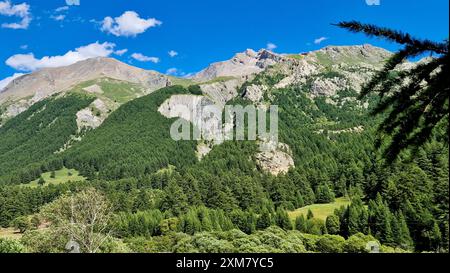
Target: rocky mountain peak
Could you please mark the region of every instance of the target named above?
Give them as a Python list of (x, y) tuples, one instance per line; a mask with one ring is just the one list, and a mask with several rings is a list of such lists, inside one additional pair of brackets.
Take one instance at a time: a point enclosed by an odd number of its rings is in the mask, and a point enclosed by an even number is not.
[(31, 97), (33, 97), (31, 104), (55, 93), (66, 91), (72, 87), (83, 82), (104, 77), (138, 84), (149, 90), (155, 90), (170, 85), (170, 81), (168, 77), (157, 72), (153, 71), (149, 71), (128, 65), (112, 58), (98, 57), (81, 61), (68, 66), (55, 68), (47, 68), (19, 77), (9, 84), (0, 94), (0, 104), (8, 101), (12, 102)]
[(363, 45), (343, 46), (328, 46), (313, 53), (318, 57), (318, 53), (322, 59), (325, 59), (330, 62), (337, 63), (344, 62), (350, 64), (359, 63), (378, 64), (382, 63), (392, 55), (392, 53), (382, 48), (376, 47), (372, 45), (368, 44)]
[(269, 66), (281, 61), (283, 56), (264, 49), (260, 50), (257, 52), (252, 49), (248, 49), (243, 52), (238, 53), (230, 60), (214, 63), (209, 66), (192, 77), (197, 81), (209, 81), (219, 77), (241, 77), (261, 72)]

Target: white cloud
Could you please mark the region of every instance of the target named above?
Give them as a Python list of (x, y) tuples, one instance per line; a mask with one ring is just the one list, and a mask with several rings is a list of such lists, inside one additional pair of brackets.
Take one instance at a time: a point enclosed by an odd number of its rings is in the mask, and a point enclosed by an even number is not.
[(79, 6), (80, 4), (80, 0), (66, 0), (66, 4), (70, 6), (75, 5), (75, 6)]
[(26, 29), (28, 28), (31, 21), (32, 20), (30, 11), (30, 7), (27, 3), (17, 4), (19, 5), (14, 5), (8, 0), (4, 1), (0, 1), (0, 15), (2, 15), (12, 17), (17, 17), (21, 18), (21, 22), (11, 23), (4, 23), (1, 25), (3, 28), (18, 29)]
[(2, 80), (0, 80), (0, 91), (1, 91), (11, 82), (15, 79), (25, 74), (21, 73), (15, 73), (15, 74)]
[(39, 59), (35, 58), (34, 53), (24, 54), (20, 54), (14, 55), (7, 59), (6, 62), (7, 65), (20, 71), (34, 71), (43, 68), (67, 66), (86, 59), (97, 57), (106, 57), (112, 54), (114, 51), (115, 44), (106, 42), (101, 44), (98, 42), (77, 48), (74, 50), (69, 51), (63, 55), (55, 56), (46, 56)]
[(275, 43), (271, 43), (269, 42), (266, 47), (268, 51), (269, 50), (272, 51), (277, 48), (277, 45), (273, 44)]
[(170, 50), (168, 53), (169, 56), (173, 58), (174, 57), (178, 55), (178, 52), (174, 51), (175, 50)]
[(56, 9), (55, 8), (55, 12), (60, 13), (58, 12), (68, 11), (69, 10), (69, 6), (64, 6), (60, 7)]
[(166, 72), (167, 75), (178, 75), (178, 69), (176, 68), (169, 68)]
[(321, 37), (319, 38), (318, 38), (314, 40), (314, 44), (318, 45), (319, 44), (326, 40), (330, 39), (326, 37)]
[(66, 15), (54, 15), (50, 16), (50, 18), (55, 20), (56, 21), (63, 21), (65, 19)]
[(159, 63), (160, 61), (160, 59), (156, 57), (149, 57), (144, 55), (140, 53), (134, 53), (130, 56), (134, 59), (143, 62), (148, 62)]
[(121, 56), (125, 54), (127, 51), (128, 53), (128, 49), (123, 49), (121, 50), (117, 50), (113, 53), (116, 55)]
[(112, 17), (105, 17), (102, 23), (101, 30), (112, 34), (116, 36), (134, 37), (139, 34), (144, 33), (148, 29), (152, 27), (158, 26), (162, 24), (162, 22), (154, 18), (144, 19), (140, 18), (136, 12), (132, 11), (127, 11), (120, 16), (113, 19)]

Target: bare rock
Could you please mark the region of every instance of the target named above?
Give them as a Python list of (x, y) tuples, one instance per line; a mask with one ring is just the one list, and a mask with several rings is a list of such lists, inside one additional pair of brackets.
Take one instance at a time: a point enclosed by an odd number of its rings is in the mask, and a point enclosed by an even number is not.
[(251, 85), (246, 87), (244, 97), (255, 103), (261, 102), (263, 98), (265, 93), (268, 89), (268, 87), (264, 85), (257, 85), (253, 84)]
[(259, 73), (263, 71), (268, 67), (277, 63), (283, 60), (283, 56), (264, 49), (257, 52), (248, 48), (245, 52), (237, 54), (230, 60), (211, 64), (209, 67), (194, 75), (192, 79), (198, 81), (209, 81), (219, 77), (239, 77)]
[(229, 101), (236, 97), (238, 95), (238, 91), (239, 87), (243, 84), (244, 80), (242, 79), (233, 79), (225, 81), (221, 81), (208, 84), (204, 84), (200, 85), (202, 92), (211, 99), (214, 103), (218, 105), (223, 106)]
[(279, 150), (273, 150), (271, 151), (265, 151), (261, 152), (256, 155), (257, 164), (264, 170), (274, 175), (279, 175), (288, 172), (291, 167), (294, 167), (294, 162), (291, 156), (286, 152)]

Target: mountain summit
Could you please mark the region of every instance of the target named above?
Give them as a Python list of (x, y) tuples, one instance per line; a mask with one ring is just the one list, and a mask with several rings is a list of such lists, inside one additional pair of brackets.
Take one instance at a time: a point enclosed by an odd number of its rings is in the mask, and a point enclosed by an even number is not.
[(102, 78), (107, 78), (139, 84), (151, 91), (170, 85), (170, 81), (168, 77), (155, 71), (149, 71), (128, 65), (112, 58), (99, 57), (85, 60), (68, 66), (55, 68), (46, 68), (33, 73), (22, 76), (11, 82), (0, 94), (0, 104), (8, 102), (13, 102), (31, 97), (29, 104), (36, 102), (53, 94), (65, 91), (76, 85), (86, 81)]
[(284, 58), (280, 55), (264, 49), (257, 52), (251, 49), (247, 49), (246, 51), (235, 55), (232, 59), (226, 61), (214, 63), (209, 66), (205, 69), (194, 75), (192, 79), (198, 81), (205, 81), (212, 80), (219, 77), (240, 77), (261, 72), (269, 66), (281, 61)]

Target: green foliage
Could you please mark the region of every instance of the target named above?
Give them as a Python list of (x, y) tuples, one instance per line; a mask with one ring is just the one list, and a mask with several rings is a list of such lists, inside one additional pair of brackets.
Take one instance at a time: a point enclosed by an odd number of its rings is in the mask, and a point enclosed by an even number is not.
[(80, 110), (88, 106), (93, 100), (93, 98), (78, 94), (71, 94), (58, 98), (54, 97), (41, 101), (33, 105), (26, 111), (5, 123), (0, 129), (0, 182), (15, 183), (22, 183), (31, 181), (38, 178), (42, 172), (58, 169), (62, 168), (62, 161), (54, 159), (54, 155), (72, 136), (77, 134), (76, 113)]
[(309, 220), (314, 218), (314, 215), (312, 211), (310, 210), (308, 210), (307, 217), (308, 221)]
[(295, 219), (295, 229), (303, 233), (307, 233), (307, 229), (308, 227), (307, 222), (307, 218), (306, 220), (303, 214), (299, 216)]
[(46, 183), (45, 179), (41, 176), (38, 181), (38, 185), (42, 186)]
[(0, 254), (11, 253), (21, 253), (25, 252), (25, 248), (19, 241), (11, 239), (0, 238)]
[(324, 184), (326, 185), (321, 185), (317, 188), (315, 196), (316, 196), (316, 202), (319, 203), (330, 203), (334, 202), (335, 198), (334, 193), (329, 189), (328, 185)]
[(327, 217), (326, 222), (326, 227), (329, 234), (339, 234), (340, 230), (340, 224), (339, 217), (335, 215), (331, 215)]
[(199, 85), (190, 85), (188, 88), (189, 93), (193, 95), (202, 95), (203, 93)]
[(361, 233), (358, 233), (351, 236), (350, 236), (344, 244), (344, 251), (348, 253), (365, 253), (369, 252), (369, 249), (367, 249), (367, 244), (370, 242), (376, 242), (376, 239), (369, 235), (365, 235)]
[(288, 215), (288, 214), (284, 209), (278, 208), (276, 212), (275, 219), (275, 221), (276, 225), (285, 230), (292, 230), (292, 223)]
[[(373, 113), (377, 114), (388, 111), (388, 115), (379, 127), (380, 136), (378, 147), (384, 139), (388, 143), (383, 155), (391, 162), (404, 150), (410, 147), (419, 147), (431, 139), (435, 128), (441, 126), (446, 129), (443, 133), (448, 144), (449, 120), (449, 92), (450, 80), (448, 76), (449, 71), (449, 44), (448, 40), (440, 43), (427, 40), (419, 40), (401, 32), (368, 24), (362, 24), (356, 21), (342, 22), (336, 25), (351, 31), (382, 38), (405, 46), (387, 61), (383, 70), (377, 73), (370, 82), (365, 85), (361, 93), (361, 98), (371, 92), (376, 92), (380, 94), (380, 101)], [(392, 73), (404, 60), (430, 53), (438, 55), (430, 61), (420, 64), (409, 70)], [(387, 139), (384, 135), (392, 136)], [(409, 80), (405, 85), (405, 78)]]
[[(217, 146), (199, 162), (195, 157), (196, 142), (174, 142), (168, 135), (173, 120), (163, 117), (157, 110), (160, 104), (174, 94), (199, 94), (199, 86), (164, 88), (149, 95), (125, 104), (115, 112), (96, 130), (82, 133), (83, 139), (61, 154), (48, 154), (15, 164), (27, 172), (26, 176), (17, 176), (2, 168), (6, 182), (25, 182), (55, 171), (56, 178), (61, 178), (59, 170), (64, 166), (79, 170), (89, 180), (53, 185), (48, 176), (43, 176), (48, 183), (42, 187), (24, 187), (9, 185), (0, 188), (0, 225), (6, 227), (16, 218), (37, 213), (44, 205), (69, 192), (74, 195), (88, 188), (94, 188), (103, 194), (113, 206), (114, 218), (108, 226), (117, 238), (109, 238), (98, 252), (130, 251), (147, 252), (306, 252), (364, 252), (368, 240), (378, 240), (392, 248), (383, 248), (389, 251), (409, 250), (436, 251), (448, 248), (448, 169), (448, 146), (438, 136), (414, 153), (408, 150), (401, 154), (401, 161), (385, 166), (373, 146), (376, 126), (382, 118), (368, 119), (368, 111), (357, 102), (353, 90), (341, 90), (331, 103), (325, 98), (309, 98), (308, 83), (277, 90), (271, 87), (264, 99), (280, 106), (280, 141), (289, 144), (296, 166), (286, 174), (275, 176), (259, 171), (255, 158), (258, 148), (257, 143), (249, 141), (237, 142), (229, 141)], [(37, 233), (26, 230), (22, 243), (33, 252), (64, 252), (65, 234)], [(255, 79), (255, 83), (274, 85), (285, 75), (262, 73)], [(9, 122), (14, 124), (8, 132), (22, 125), (14, 120), (26, 121), (29, 116), (19, 116)], [(364, 127), (362, 132), (346, 132), (347, 128)], [(339, 76), (330, 70), (320, 77), (334, 77)], [(306, 211), (320, 205), (323, 209), (311, 211), (305, 220)], [(373, 107), (375, 99), (368, 96), (369, 109)], [(290, 220), (286, 210), (296, 210)], [(331, 215), (332, 210), (341, 205), (346, 205)], [(55, 104), (60, 98), (49, 100), (48, 104)], [(0, 166), (9, 164), (0, 157)], [(39, 107), (28, 113), (41, 112)], [(72, 118), (77, 111), (70, 109)], [(295, 231), (291, 226), (295, 217)], [(5, 131), (0, 129), (1, 140)], [(341, 238), (348, 238), (344, 244)]]
[(274, 222), (272, 218), (272, 216), (267, 208), (264, 208), (261, 214), (258, 218), (257, 220), (256, 227), (258, 230), (265, 229), (269, 227), (274, 224)]
[(99, 177), (111, 180), (132, 177), (138, 177), (155, 172), (170, 165), (177, 167), (193, 165), (196, 161), (194, 141), (184, 141), (176, 142), (170, 138), (170, 127), (173, 121), (162, 116), (157, 110), (159, 106), (173, 94), (187, 94), (187, 90), (180, 86), (175, 86), (161, 89), (147, 96), (132, 101), (122, 106), (110, 115), (100, 128), (87, 133), (81, 142), (77, 143), (62, 155), (67, 166), (76, 169), (89, 178)]
[(18, 217), (12, 221), (11, 226), (19, 230), (20, 233), (23, 233), (31, 228), (31, 223), (27, 216), (21, 216), (19, 217)]
[(339, 253), (343, 252), (343, 251), (345, 240), (343, 237), (336, 235), (331, 235), (328, 234), (321, 236), (318, 240), (316, 244), (316, 248), (319, 252), (328, 253)]

